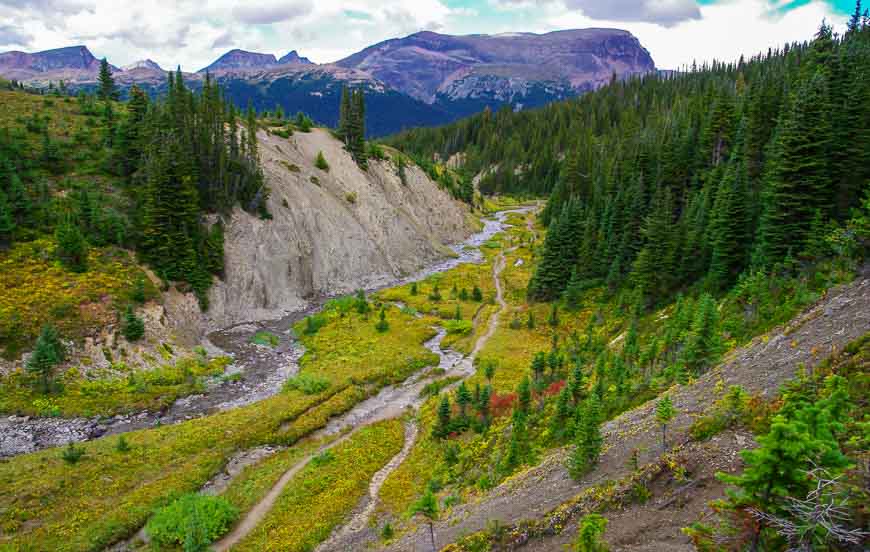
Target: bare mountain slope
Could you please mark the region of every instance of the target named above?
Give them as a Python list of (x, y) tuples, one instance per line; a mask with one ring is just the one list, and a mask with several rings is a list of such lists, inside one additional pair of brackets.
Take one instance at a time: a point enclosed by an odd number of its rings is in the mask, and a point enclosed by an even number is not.
[[(386, 283), (419, 270), (427, 263), (450, 253), (443, 245), (461, 240), (471, 232), (467, 207), (449, 196), (414, 165), (406, 168), (406, 185), (401, 182), (391, 161), (370, 161), (368, 171), (362, 171), (338, 142), (326, 130), (316, 129), (311, 134), (297, 133), (288, 139), (264, 133), (260, 134), (261, 159), (271, 193), (268, 205), (273, 220), (262, 220), (239, 210), (234, 213), (225, 236), (225, 277), (210, 292), (209, 327), (214, 328), (255, 319), (278, 318), (287, 311), (305, 307), (310, 300), (327, 294), (348, 293), (360, 288)], [(321, 150), (329, 164), (329, 172), (315, 168), (314, 161)]]
[[(870, 278), (865, 277), (831, 292), (816, 305), (787, 325), (732, 352), (722, 364), (689, 385), (676, 387), (669, 392), (679, 413), (669, 426), (670, 442), (683, 444), (687, 439), (687, 431), (694, 417), (702, 413), (729, 385), (741, 385), (749, 394), (758, 394), (770, 398), (776, 395), (781, 385), (795, 377), (802, 365), (810, 369), (837, 350), (870, 331)], [(578, 484), (569, 477), (565, 464), (569, 449), (563, 448), (549, 455), (538, 465), (511, 478), (478, 501), (456, 507), (445, 520), (435, 523), (439, 547), (472, 533), (482, 530), (494, 520), (509, 524), (528, 519), (539, 519), (591, 487), (609, 480), (616, 481), (629, 475), (628, 461), (633, 450), (638, 450), (640, 466), (657, 463), (661, 456), (660, 434), (655, 417), (655, 400), (606, 423), (602, 428), (605, 444), (599, 465)], [(685, 550), (689, 539), (678, 532), (677, 521), (670, 531), (656, 531), (640, 538), (638, 544), (625, 543), (617, 550)], [(389, 550), (420, 551), (428, 550), (429, 534), (422, 525), (418, 530), (398, 540)], [(538, 541), (532, 544), (532, 550), (560, 550), (576, 533), (572, 524), (560, 534), (548, 541)], [(741, 439), (740, 447), (724, 441), (714, 444), (730, 455), (736, 454), (736, 449), (751, 446), (750, 436), (723, 434), (720, 439)], [(650, 528), (658, 527), (667, 521), (670, 512), (664, 507), (647, 521)], [(718, 456), (715, 469), (726, 468)], [(702, 459), (711, 452), (693, 451)]]
[(532, 83), (546, 83), (577, 91), (592, 90), (608, 82), (614, 74), (621, 76), (655, 71), (653, 60), (637, 39), (627, 31), (612, 29), (576, 29), (541, 34), (525, 33), (457, 36), (445, 35), (427, 31), (379, 43), (338, 62), (340, 66), (364, 70), (391, 87), (429, 103), (434, 102), (437, 94), (464, 98), (495, 92), (500, 86), (506, 89), (525, 88)]

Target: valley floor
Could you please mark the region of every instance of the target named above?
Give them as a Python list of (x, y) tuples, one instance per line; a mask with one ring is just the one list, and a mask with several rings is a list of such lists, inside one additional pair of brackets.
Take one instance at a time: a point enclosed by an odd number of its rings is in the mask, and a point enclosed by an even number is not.
[[(505, 410), (491, 411), (486, 431), (459, 430), (445, 439), (435, 437), (441, 399), (491, 385), (494, 409), (507, 400), (528, 372), (530, 359), (556, 342), (569, 343), (599, 315), (590, 305), (555, 320), (548, 304), (527, 304), (524, 293), (544, 231), (535, 226), (534, 211), (528, 208), (499, 215), (511, 226), (478, 240), (479, 263), (457, 263), (378, 292), (365, 301), (340, 297), (293, 325), (305, 352), (282, 391), (254, 403), (192, 420), (124, 434), (130, 449), (123, 451), (114, 435), (82, 444), (82, 459), (66, 463), (55, 448), (0, 461), (0, 551), (136, 549), (144, 548), (149, 535), (142, 529), (154, 511), (181, 494), (201, 492), (224, 498), (240, 515), (214, 550), (336, 551), (374, 549), (423, 552), (432, 549), (429, 524), (411, 511), (421, 496), (433, 491), (439, 512), (432, 526), (437, 545), (452, 550), (488, 550), (467, 544), (488, 542), (494, 531), (529, 550), (560, 550), (575, 538), (578, 518), (587, 512), (604, 510), (610, 522), (605, 537), (615, 551), (692, 550), (680, 529), (708, 514), (707, 502), (723, 494), (714, 472), (740, 469), (739, 450), (754, 446), (751, 432), (729, 428), (705, 442), (692, 441), (687, 430), (731, 385), (739, 385), (751, 396), (770, 403), (782, 385), (870, 331), (870, 279), (864, 277), (830, 291), (793, 321), (727, 353), (722, 363), (695, 379), (665, 389), (679, 413), (669, 426), (670, 448), (663, 453), (654, 402), (645, 390), (602, 427), (604, 445), (600, 462), (579, 481), (570, 478), (565, 462), (573, 447), (554, 441), (548, 429), (536, 426), (531, 457), (504, 472), (500, 467), (513, 430)], [(608, 312), (599, 330), (612, 344), (624, 340), (623, 318)], [(542, 389), (533, 396), (545, 421), (553, 415), (552, 392)], [(644, 501), (629, 499), (640, 481), (650, 494)], [(281, 331), (275, 326), (250, 328), (250, 332)], [(666, 314), (653, 314), (651, 327)], [(375, 327), (382, 314), (387, 327)]]

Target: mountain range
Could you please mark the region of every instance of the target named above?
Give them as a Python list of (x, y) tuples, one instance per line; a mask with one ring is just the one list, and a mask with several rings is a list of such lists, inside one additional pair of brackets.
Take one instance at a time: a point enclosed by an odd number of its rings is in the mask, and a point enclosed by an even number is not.
[[(251, 103), (259, 110), (274, 109), (277, 104), (290, 114), (302, 110), (323, 124), (336, 124), (342, 85), (365, 89), (368, 105), (367, 128), (371, 136), (384, 135), (409, 127), (443, 124), (489, 107), (495, 109), (507, 105), (518, 111), (594, 90), (610, 81), (615, 74), (620, 79), (657, 70), (649, 53), (630, 32), (613, 29), (577, 29), (538, 34), (528, 33), (456, 36), (425, 31), (375, 44), (335, 63), (315, 64), (294, 50), (284, 56), (233, 49), (195, 73), (184, 73), (187, 84), (195, 88), (209, 73), (223, 85), (228, 96), (241, 107)], [(72, 89), (94, 89), (100, 63), (84, 45), (33, 53), (11, 52), (0, 53), (0, 76), (40, 88), (62, 80)], [(152, 60), (144, 60), (120, 68), (111, 66), (117, 82), (125, 90), (135, 84), (157, 95), (165, 88), (166, 71)]]

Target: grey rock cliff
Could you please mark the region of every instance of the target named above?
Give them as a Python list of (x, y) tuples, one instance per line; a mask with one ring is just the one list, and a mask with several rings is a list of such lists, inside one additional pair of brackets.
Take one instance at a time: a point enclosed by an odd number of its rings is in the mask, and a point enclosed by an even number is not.
[[(371, 161), (367, 172), (361, 170), (343, 148), (326, 130), (317, 129), (309, 134), (297, 133), (289, 139), (260, 133), (260, 152), (267, 183), (271, 190), (268, 207), (274, 219), (263, 220), (239, 210), (235, 211), (225, 233), (225, 278), (214, 286), (210, 294), (208, 326), (213, 329), (251, 320), (277, 318), (289, 311), (303, 309), (314, 298), (387, 283), (418, 270), (449, 253), (444, 244), (460, 241), (471, 232), (467, 207), (453, 199), (415, 166), (406, 167), (407, 185), (401, 184), (392, 161)], [(328, 172), (314, 168), (314, 160), (321, 150), (331, 167)]]

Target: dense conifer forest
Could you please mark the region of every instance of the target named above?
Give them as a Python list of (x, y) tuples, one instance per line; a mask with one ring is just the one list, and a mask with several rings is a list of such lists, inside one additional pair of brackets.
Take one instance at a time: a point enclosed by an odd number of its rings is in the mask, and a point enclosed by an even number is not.
[[(114, 102), (118, 92), (104, 60), (97, 97), (81, 94), (75, 102), (88, 127), (77, 130), (71, 141), (51, 137), (48, 126), (54, 124), (47, 112), (30, 114), (23, 129), (0, 128), (0, 246), (7, 247), (18, 241), (27, 241), (42, 232), (56, 230), (60, 260), (73, 271), (86, 271), (87, 245), (114, 245), (131, 247), (166, 280), (188, 282), (203, 302), (213, 274), (220, 274), (223, 267), (223, 242), (221, 222), (205, 227), (203, 214), (228, 212), (235, 204), (268, 218), (264, 203), (268, 194), (259, 165), (256, 135), (256, 114), (250, 109), (245, 115), (224, 99), (221, 90), (208, 78), (198, 94), (187, 89), (179, 72), (168, 76), (168, 95), (160, 100), (150, 101), (145, 93), (134, 86), (125, 105)], [(94, 178), (112, 184), (101, 193), (98, 187), (80, 182), (83, 165)], [(59, 92), (44, 99), (47, 109), (56, 103), (73, 101)]]
[(485, 113), (439, 129), (415, 129), (391, 139), (389, 143), (420, 157), (464, 155), (466, 174), (484, 174), (479, 186), (484, 192), (550, 195), (542, 218), (550, 229), (539, 268), (528, 288), (531, 298), (552, 299), (605, 281), (613, 289), (625, 284), (639, 290), (646, 305), (659, 303), (677, 291), (701, 281), (713, 292), (729, 288), (748, 270), (771, 269), (776, 263), (811, 261), (821, 253), (832, 225), (845, 222), (866, 195), (870, 172), (870, 35), (866, 18), (854, 17), (842, 38), (824, 23), (812, 41), (783, 47), (736, 63), (713, 63), (669, 76), (650, 76), (611, 84), (600, 91), (534, 111)]

